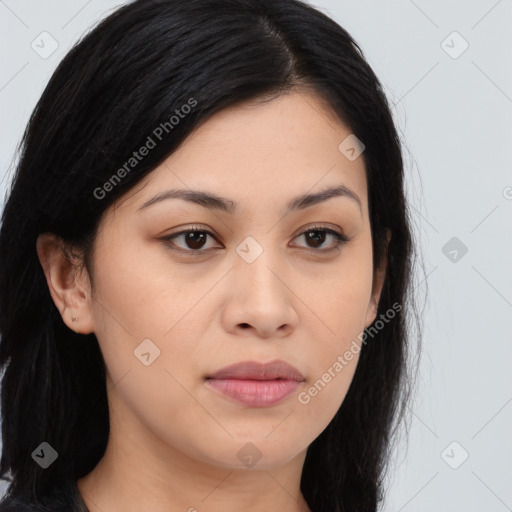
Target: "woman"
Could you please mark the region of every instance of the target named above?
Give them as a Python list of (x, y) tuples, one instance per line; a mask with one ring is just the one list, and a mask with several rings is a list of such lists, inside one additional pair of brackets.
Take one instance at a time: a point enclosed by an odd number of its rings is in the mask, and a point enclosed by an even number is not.
[(326, 15), (297, 0), (135, 1), (112, 13), (72, 49), (57, 68), (34, 111), (24, 135), (21, 158), (3, 215), (0, 236), (0, 364), (5, 372), (2, 381), (3, 451), (0, 476), (11, 483), (0, 510), (162, 511), (189, 510), (371, 511), (383, 498), (382, 484), (395, 428), (404, 415), (412, 381), (407, 378), (408, 318), (414, 311), (410, 284), (414, 249), (403, 185), (403, 166), (400, 143), (382, 87), (350, 35)]

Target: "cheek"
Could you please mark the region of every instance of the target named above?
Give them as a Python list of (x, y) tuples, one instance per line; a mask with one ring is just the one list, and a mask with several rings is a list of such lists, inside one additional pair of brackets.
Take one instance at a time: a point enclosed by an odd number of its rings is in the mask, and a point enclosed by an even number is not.
[(188, 279), (183, 278), (185, 273), (180, 265), (173, 264), (166, 256), (165, 248), (158, 245), (141, 244), (123, 244), (121, 240), (114, 240), (110, 245), (110, 249), (105, 248), (99, 253), (96, 275), (96, 313), (104, 325), (109, 325), (116, 332), (125, 337), (129, 335), (134, 342), (146, 338), (162, 339), (189, 320), (187, 316), (192, 310), (199, 297), (204, 294), (205, 286), (204, 280), (197, 279), (197, 273)]
[[(153, 406), (159, 411), (159, 404), (179, 402), (183, 390), (177, 382), (189, 387), (191, 369), (201, 367), (196, 340), (200, 338), (200, 333), (206, 330), (211, 319), (206, 315), (199, 300), (214, 283), (205, 285), (209, 278), (195, 279), (184, 274), (177, 265), (170, 265), (166, 259), (164, 250), (128, 248), (118, 240), (118, 245), (112, 245), (106, 258), (106, 250), (98, 254), (94, 308), (95, 330), (113, 385), (122, 380), (128, 387), (123, 395), (136, 409), (143, 408), (150, 414)], [(143, 364), (149, 360), (151, 364), (147, 366)], [(149, 392), (141, 394), (141, 389)]]
[(322, 340), (316, 340), (322, 346), (320, 351), (316, 345), (315, 350), (309, 350), (310, 371), (304, 389), (297, 396), (300, 407), (304, 407), (304, 413), (316, 428), (320, 425), (320, 430), (316, 433), (318, 434), (327, 426), (342, 404), (350, 386), (359, 360), (361, 348), (361, 340), (357, 337), (358, 331), (354, 325), (339, 331), (335, 340), (326, 337)]
[(316, 317), (325, 342), (334, 349), (341, 350), (346, 343), (361, 333), (364, 328), (367, 313), (371, 300), (373, 273), (372, 263), (371, 240), (366, 237), (353, 242), (342, 251), (338, 260), (331, 265), (327, 265), (317, 270), (314, 276), (303, 272), (301, 279), (302, 283), (300, 296)]
[(359, 242), (341, 256), (338, 270), (310, 283), (306, 304), (312, 305), (316, 318), (312, 316), (307, 328), (309, 333), (305, 357), (309, 369), (307, 386), (298, 398), (313, 422), (327, 425), (341, 405), (351, 384), (359, 360), (366, 317), (371, 295), (373, 274), (371, 252), (371, 238), (357, 241)]
[[(125, 374), (114, 388), (110, 387), (109, 402), (112, 420), (117, 423), (115, 430), (118, 435), (120, 431), (126, 431), (126, 435), (142, 445), (148, 445), (156, 440), (164, 445), (155, 446), (154, 453), (156, 457), (169, 455), (168, 448), (173, 447), (195, 456), (200, 456), (197, 446), (205, 437), (205, 429), (216, 427), (209, 423), (210, 418), (194, 397), (185, 376), (178, 374), (164, 361), (170, 349), (163, 348), (162, 355), (149, 366), (145, 367), (136, 360), (128, 370), (124, 367)], [(114, 364), (118, 369), (120, 364), (117, 360)], [(207, 446), (204, 451), (208, 451)]]

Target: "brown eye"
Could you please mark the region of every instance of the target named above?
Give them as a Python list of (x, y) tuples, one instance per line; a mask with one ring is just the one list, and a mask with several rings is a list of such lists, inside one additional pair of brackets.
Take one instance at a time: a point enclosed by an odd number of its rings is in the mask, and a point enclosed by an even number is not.
[(205, 245), (208, 235), (203, 232), (193, 231), (185, 233), (184, 241), (188, 248), (195, 249), (201, 249)]
[(172, 240), (181, 238), (185, 246), (178, 246), (177, 250), (193, 253), (207, 252), (208, 248), (204, 249), (208, 239), (208, 237), (215, 238), (212, 233), (203, 229), (191, 228), (171, 235), (161, 239), (168, 242), (173, 246), (177, 246), (177, 244)]
[[(215, 236), (208, 230), (195, 227), (190, 228), (163, 238), (161, 239), (172, 247), (171, 249), (189, 254), (198, 255), (219, 247), (207, 247), (208, 237), (216, 240)], [(334, 230), (320, 226), (314, 226), (300, 234), (297, 238), (304, 236), (307, 244), (306, 248), (321, 253), (339, 249), (350, 240), (344, 235)], [(182, 245), (176, 244), (175, 239), (182, 241)]]
[[(338, 249), (345, 243), (348, 242), (348, 238), (344, 235), (334, 230), (318, 226), (310, 228), (297, 237), (304, 236), (309, 249), (318, 249), (322, 252), (326, 252), (331, 250)], [(333, 237), (333, 242), (330, 247), (322, 249), (322, 248), (329, 236)]]

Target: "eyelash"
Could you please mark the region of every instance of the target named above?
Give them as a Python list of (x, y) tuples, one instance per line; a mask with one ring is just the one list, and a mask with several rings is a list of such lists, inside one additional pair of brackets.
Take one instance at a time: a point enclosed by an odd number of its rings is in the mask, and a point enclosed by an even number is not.
[[(350, 240), (345, 235), (334, 230), (321, 226), (317, 225), (310, 227), (301, 233), (295, 238), (302, 236), (306, 233), (317, 231), (332, 235), (335, 239), (334, 246), (328, 249), (324, 249), (306, 248), (317, 253), (330, 253), (333, 251), (339, 251), (343, 245), (344, 245)], [(216, 240), (216, 237), (208, 230), (198, 227), (190, 227), (190, 228), (162, 238), (161, 239), (165, 244), (170, 246), (171, 249), (179, 252), (191, 254), (195, 256), (208, 252), (209, 250), (197, 249), (199, 250), (177, 248), (171, 240), (185, 234), (193, 232), (195, 233), (200, 232), (205, 233)]]

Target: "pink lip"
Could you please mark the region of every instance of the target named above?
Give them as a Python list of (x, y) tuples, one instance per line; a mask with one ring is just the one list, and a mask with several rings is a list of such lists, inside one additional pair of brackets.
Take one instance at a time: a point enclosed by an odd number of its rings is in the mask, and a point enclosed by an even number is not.
[(292, 393), (304, 380), (302, 373), (296, 368), (283, 361), (278, 360), (265, 364), (249, 361), (231, 365), (209, 376), (206, 381), (212, 388), (233, 399), (245, 405), (256, 407), (263, 407), (276, 404)]

